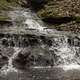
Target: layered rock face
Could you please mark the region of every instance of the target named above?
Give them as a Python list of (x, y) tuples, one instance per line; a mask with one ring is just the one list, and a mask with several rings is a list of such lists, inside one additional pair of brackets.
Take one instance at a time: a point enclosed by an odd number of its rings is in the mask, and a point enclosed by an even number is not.
[(30, 3), (31, 4), (28, 0), (0, 0), (0, 26), (6, 25), (7, 23), (7, 25), (11, 24), (11, 19), (9, 15), (8, 16), (9, 11), (13, 11), (14, 9), (21, 8), (26, 8), (30, 7)]
[(13, 10), (15, 6), (16, 7), (21, 7), (23, 4), (25, 6), (26, 4), (26, 8), (28, 4), (28, 0), (0, 0), (0, 7), (1, 5), (0, 10)]
[(80, 1), (80, 0), (75, 1), (73, 0), (66, 0), (68, 1), (64, 0), (45, 0), (45, 2), (43, 8), (39, 11), (41, 12), (39, 12), (42, 17), (65, 17), (76, 16), (80, 16), (80, 10), (79, 12), (80, 7), (80, 3), (79, 5)]
[[(24, 35), (14, 34), (13, 35), (7, 34), (1, 34), (0, 40), (0, 44), (2, 47), (1, 46), (2, 54), (3, 54), (4, 52), (5, 58), (3, 58), (4, 56), (1, 57), (1, 59), (3, 59), (1, 62), (5, 61), (4, 62), (4, 64), (0, 66), (2, 67), (6, 64), (10, 64), (8, 63), (9, 61), (11, 56), (12, 56), (16, 53), (16, 55), (12, 60), (12, 64), (14, 68), (20, 69), (24, 69), (37, 66), (44, 66), (44, 67), (48, 66), (52, 66), (67, 65), (74, 63), (78, 64), (78, 65), (80, 64), (79, 60), (80, 54), (79, 56), (80, 48), (80, 38), (77, 36), (65, 36), (67, 37), (63, 36), (59, 37), (55, 36), (52, 37), (40, 35), (41, 36), (31, 35), (26, 35), (28, 34)], [(19, 53), (17, 54), (15, 51), (14, 48), (16, 48), (20, 49)]]
[(74, 1), (76, 0), (44, 0), (44, 1), (41, 5), (41, 7), (38, 7), (37, 12), (38, 16), (41, 17), (44, 22), (47, 22), (47, 25), (48, 23), (50, 28), (54, 28), (61, 31), (67, 31), (80, 32), (79, 26), (80, 24), (80, 13), (79, 8), (80, 10), (80, 3), (79, 5), (80, 1), (80, 0)]
[[(49, 65), (47, 66), (51, 65), (51, 64), (50, 60), (51, 61), (50, 57), (47, 56), (51, 55), (47, 53), (49, 52), (45, 50), (47, 49), (43, 47), (47, 46), (46, 47), (52, 46), (52, 41), (45, 37), (46, 36), (42, 36), (28, 35), (24, 35), (14, 34), (12, 35), (8, 34), (4, 35), (5, 34), (1, 35), (3, 37), (0, 38), (1, 44), (0, 45), (4, 46), (3, 47), (2, 50), (6, 49), (7, 50), (12, 48), (13, 50), (11, 53), (13, 56), (14, 50), (14, 47), (17, 48), (15, 47), (22, 48), (22, 49), (18, 54), (13, 60), (13, 64), (15, 68), (16, 66), (18, 69), (21, 68), (26, 68), (32, 66), (45, 66)], [(8, 56), (6, 57), (10, 57), (9, 53), (8, 51), (8, 55), (5, 51), (5, 54), (3, 54)], [(53, 63), (52, 64), (53, 66)]]
[(79, 12), (80, 7), (79, 5), (80, 1), (78, 0), (77, 1), (71, 0), (66, 0), (68, 1), (64, 0), (39, 0), (41, 1), (35, 0), (12, 0), (14, 1), (10, 0), (6, 1), (8, 0), (1, 0), (0, 3), (0, 7), (1, 5), (0, 10), (0, 24), (2, 25), (6, 23), (12, 24), (11, 21), (11, 19), (9, 15), (8, 16), (8, 11), (12, 10), (11, 11), (15, 9), (15, 7), (26, 8), (30, 7), (29, 8), (34, 10), (41, 19), (49, 25), (49, 28), (55, 29), (61, 31), (69, 31), (76, 32), (80, 32), (80, 26), (79, 28), (80, 24), (80, 10)]

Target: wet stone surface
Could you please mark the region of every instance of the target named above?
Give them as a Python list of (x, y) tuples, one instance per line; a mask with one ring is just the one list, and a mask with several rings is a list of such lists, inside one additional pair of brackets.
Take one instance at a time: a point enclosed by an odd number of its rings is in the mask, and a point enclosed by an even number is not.
[[(27, 80), (25, 79), (30, 80), (71, 80), (80, 79), (80, 75), (79, 77), (80, 71), (76, 70), (76, 69), (65, 71), (61, 68), (57, 68), (53, 66), (57, 66), (61, 64), (63, 65), (68, 64), (74, 63), (74, 62), (79, 65), (80, 64), (79, 60), (80, 54), (79, 56), (80, 50), (79, 45), (77, 45), (75, 46), (74, 42), (79, 42), (79, 37), (74, 37), (76, 36), (70, 37), (66, 36), (58, 37), (52, 36), (54, 37), (43, 36), (27, 35), (2, 35), (0, 38), (0, 54), (1, 52), (0, 60), (1, 70), (4, 65), (8, 65), (9, 67), (14, 68), (18, 70), (18, 72), (12, 71), (7, 72), (7, 74), (2, 76), (2, 74), (0, 74), (0, 80)], [(51, 66), (51, 68), (34, 68), (36, 66), (41, 66), (45, 67), (47, 66)], [(13, 61), (10, 64), (9, 60)], [(63, 57), (66, 56), (65, 58)], [(74, 52), (74, 56), (73, 54)], [(31, 68), (32, 66), (33, 68)], [(16, 52), (17, 51), (19, 52)], [(15, 55), (16, 54), (18, 55)], [(14, 66), (11, 66), (12, 65)]]
[(3, 80), (7, 80), (5, 79), (10, 80), (80, 80), (80, 75), (79, 77), (80, 71), (76, 70), (72, 70), (68, 71), (65, 72), (65, 71), (59, 68), (51, 68), (47, 69), (49, 68), (45, 69), (46, 68), (42, 69), (31, 69), (25, 70), (21, 72), (16, 72), (18, 73), (14, 72), (10, 72), (6, 74), (8, 75), (0, 76), (0, 79)]

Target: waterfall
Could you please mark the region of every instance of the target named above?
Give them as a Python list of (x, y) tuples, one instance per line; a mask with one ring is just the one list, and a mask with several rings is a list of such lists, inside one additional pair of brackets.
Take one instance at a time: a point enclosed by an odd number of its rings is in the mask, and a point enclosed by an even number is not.
[(33, 12), (29, 10), (17, 10), (13, 11), (10, 11), (8, 15), (12, 18), (14, 28), (16, 26), (23, 27), (24, 28), (25, 27), (27, 29), (33, 29), (42, 31), (42, 30), (46, 28), (43, 24), (43, 22), (39, 19), (41, 18), (38, 18), (36, 14)]
[(21, 50), (22, 49), (14, 47), (15, 52), (10, 58), (9, 57), (8, 64), (2, 67), (1, 72), (2, 74), (6, 74), (11, 71), (12, 72), (13, 71), (17, 72), (18, 70), (15, 68), (14, 68), (12, 63), (14, 58), (16, 57)]
[[(6, 27), (6, 30), (10, 30), (11, 32), (11, 34), (14, 33), (11, 37), (7, 37), (5, 41), (9, 43), (10, 43), (9, 40), (11, 41), (11, 40), (13, 41), (15, 45), (13, 46), (7, 46), (9, 47), (13, 47), (14, 51), (15, 50), (14, 54), (10, 57), (9, 56), (8, 64), (3, 66), (1, 69), (2, 73), (6, 73), (5, 74), (10, 71), (16, 71), (18, 70), (14, 67), (13, 66), (13, 61), (18, 55), (21, 50), (23, 50), (23, 46), (26, 44), (25, 48), (30, 47), (30, 53), (32, 53), (31, 56), (32, 58), (32, 56), (36, 58), (35, 62), (36, 63), (31, 66), (34, 68), (52, 68), (51, 65), (53, 65), (53, 67), (60, 67), (64, 69), (65, 71), (71, 69), (79, 69), (80, 65), (80, 45), (79, 45), (76, 43), (79, 43), (80, 44), (79, 37), (80, 36), (77, 36), (78, 38), (71, 36), (71, 34), (65, 35), (65, 33), (56, 31), (55, 30), (47, 29), (47, 27), (45, 27), (44, 23), (39, 19), (35, 13), (30, 11), (31, 10), (15, 10), (13, 11), (9, 11), (9, 14), (7, 14), (11, 17), (13, 25), (14, 26), (12, 26), (7, 29)], [(25, 35), (28, 31), (26, 30), (29, 30), (30, 33), (33, 32), (32, 35), (30, 35), (32, 34)], [(23, 35), (20, 35), (20, 32), (22, 32), (25, 34)], [(39, 60), (38, 56), (40, 56), (41, 59), (43, 59), (43, 60)], [(37, 33), (37, 32), (41, 34), (39, 36)], [(38, 64), (37, 64), (38, 62), (37, 61), (41, 62)], [(70, 40), (68, 42), (68, 39), (72, 39)], [(35, 36), (31, 36), (33, 35), (36, 34)], [(3, 39), (4, 38), (0, 39), (3, 40)], [(48, 67), (46, 65), (47, 63)], [(16, 34), (15, 36), (13, 35)], [(68, 37), (70, 36), (71, 38)], [(27, 37), (24, 37), (25, 36)]]

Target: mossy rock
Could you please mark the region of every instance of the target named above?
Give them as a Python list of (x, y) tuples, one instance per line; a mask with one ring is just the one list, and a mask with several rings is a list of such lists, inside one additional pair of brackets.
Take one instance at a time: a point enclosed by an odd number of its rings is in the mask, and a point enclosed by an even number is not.
[(59, 17), (63, 17), (76, 16), (80, 16), (80, 0), (75, 0), (77, 1), (71, 0), (45, 0), (45, 4), (44, 2), (42, 9), (38, 10), (37, 14), (39, 14), (37, 15), (44, 18), (47, 17), (55, 17), (53, 16)]
[(76, 33), (80, 33), (80, 23), (78, 22), (77, 24), (76, 21), (70, 21), (72, 22), (64, 23), (59, 25), (57, 24), (53, 25), (49, 25), (49, 28), (58, 30), (59, 31), (70, 31)]
[(49, 25), (49, 28), (58, 29), (56, 30), (63, 31), (67, 31), (80, 32), (80, 0), (75, 0), (77, 1), (73, 0), (44, 0), (44, 3), (42, 3), (43, 7), (42, 5), (42, 8), (41, 8), (36, 11), (38, 16), (45, 22)]
[[(0, 10), (12, 10), (14, 6), (15, 7), (20, 7), (24, 4), (25, 5), (26, 4), (27, 4), (27, 0), (0, 0)], [(27, 6), (27, 5), (26, 5), (26, 6)]]

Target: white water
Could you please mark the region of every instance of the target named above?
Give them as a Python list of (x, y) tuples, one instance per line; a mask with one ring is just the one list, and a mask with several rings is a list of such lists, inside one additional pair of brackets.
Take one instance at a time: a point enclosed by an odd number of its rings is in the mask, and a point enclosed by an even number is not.
[(72, 70), (79, 70), (80, 72), (80, 65), (74, 64), (70, 64), (68, 65), (58, 66), (61, 68), (65, 71)]
[(45, 66), (38, 66), (32, 67), (30, 68), (39, 69), (45, 69), (48, 68), (46, 69), (55, 68), (60, 68), (64, 70), (64, 71), (73, 70), (80, 70), (80, 66), (76, 64), (77, 65), (73, 64), (69, 64), (71, 65), (67, 65), (57, 66), (52, 67), (50, 66), (43, 67)]
[(12, 63), (14, 58), (15, 58), (22, 49), (18, 48), (15, 48), (14, 46), (15, 53), (9, 58), (8, 63), (8, 64), (2, 67), (1, 72), (1, 73), (6, 75), (8, 72), (17, 72), (19, 71), (15, 68), (14, 68)]
[(41, 21), (40, 20), (36, 15), (35, 13), (30, 11), (31, 10), (25, 10), (27, 11), (24, 10), (20, 11), (22, 10), (14, 10), (16, 11), (11, 11), (10, 10), (9, 15), (12, 19), (14, 27), (17, 27), (18, 24), (18, 27), (25, 27), (27, 29), (33, 29), (37, 30), (42, 31), (47, 27), (43, 26), (43, 22)]
[[(76, 56), (76, 51), (79, 50), (79, 47), (72, 47), (68, 45), (67, 41), (67, 37), (65, 36), (66, 37), (62, 37), (54, 38), (55, 42), (50, 48), (49, 46), (49, 50), (53, 50), (56, 55), (59, 56), (58, 60), (56, 61), (55, 62), (56, 67), (60, 67), (64, 69), (63, 70), (67, 71), (68, 70), (76, 69), (80, 69), (80, 65), (77, 63), (80, 63), (80, 59), (78, 56), (76, 59), (75, 54)], [(40, 19), (36, 16), (37, 15), (29, 10), (26, 11), (22, 10), (23, 11), (19, 10), (14, 10), (16, 11), (11, 11), (10, 10), (9, 15), (12, 19), (13, 23), (13, 28), (16, 27), (20, 27), (22, 29), (33, 29), (38, 31), (42, 33), (47, 33), (47, 34), (51, 32), (52, 31), (54, 30), (46, 29), (48, 27), (43, 26), (45, 25), (39, 20)], [(1, 70), (3, 71), (1, 72), (6, 74), (10, 71), (14, 71), (18, 72), (17, 71), (14, 67), (13, 68), (12, 61), (16, 56), (22, 49), (18, 48), (14, 48), (15, 52), (12, 56), (12, 57), (9, 58), (8, 65), (5, 65)], [(45, 67), (41, 66), (38, 66), (33, 68), (52, 68), (49, 66)], [(45, 48), (44, 43), (42, 47)], [(58, 35), (60, 35), (59, 33)], [(56, 44), (57, 42), (57, 46)]]

